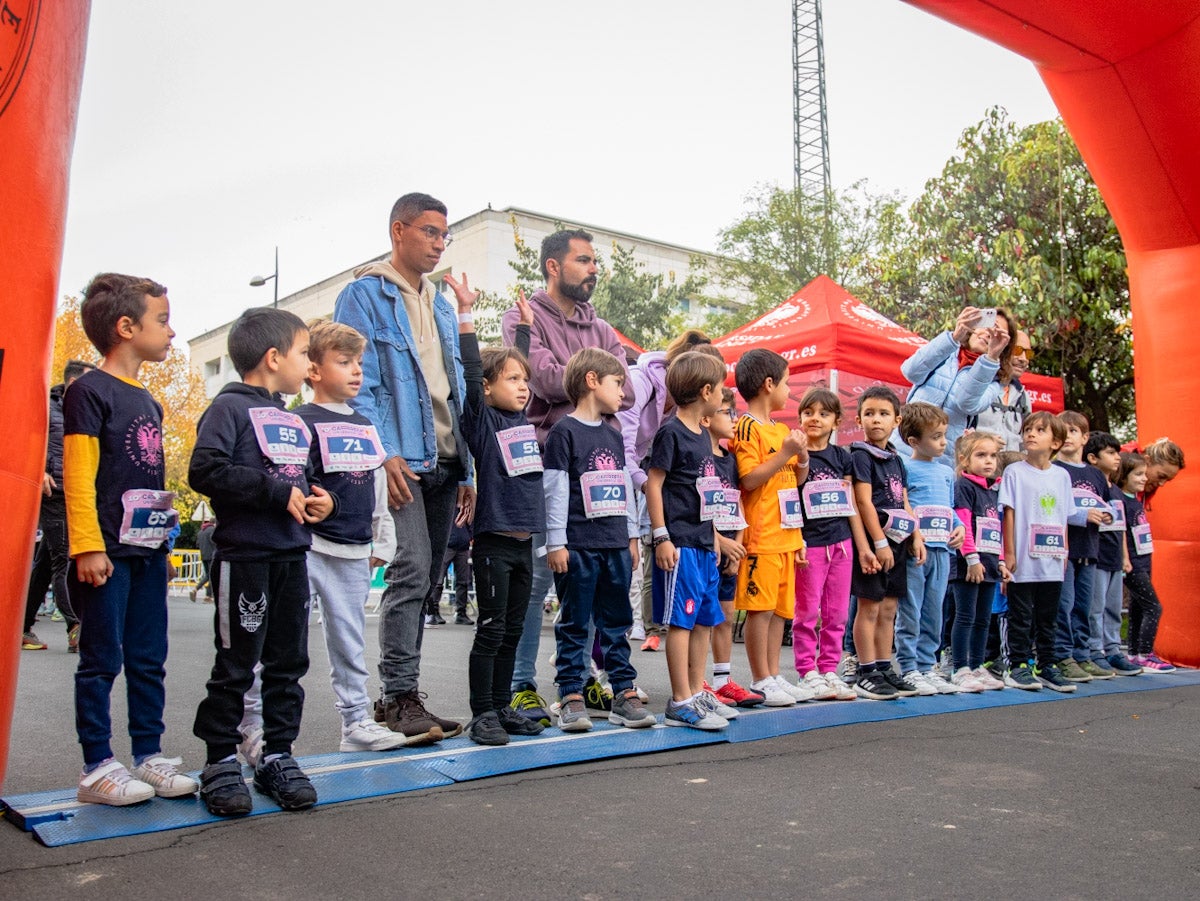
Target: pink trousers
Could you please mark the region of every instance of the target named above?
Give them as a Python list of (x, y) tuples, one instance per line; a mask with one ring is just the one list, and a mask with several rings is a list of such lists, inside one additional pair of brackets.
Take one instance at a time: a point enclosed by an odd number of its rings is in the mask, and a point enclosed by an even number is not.
[(851, 540), (846, 540), (832, 545), (806, 548), (808, 566), (796, 568), (796, 600), (793, 624), (793, 646), (796, 669), (801, 677), (813, 670), (823, 673), (833, 672), (840, 660), (849, 604), (852, 566)]

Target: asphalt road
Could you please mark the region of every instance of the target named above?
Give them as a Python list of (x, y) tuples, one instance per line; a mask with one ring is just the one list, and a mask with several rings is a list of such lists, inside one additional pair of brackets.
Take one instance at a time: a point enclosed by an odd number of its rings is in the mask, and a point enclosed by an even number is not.
[[(994, 894), (1052, 898), (1192, 896), (1200, 882), (1200, 751), (1196, 750), (1200, 687), (1182, 687), (825, 729), (757, 742), (720, 745), (535, 771), (309, 811), (49, 849), (15, 828), (0, 823), (0, 881), (7, 899), (198, 897), (273, 898), (679, 898), (709, 895), (731, 898), (972, 898)], [(6, 793), (69, 786), (77, 777), (79, 760), (72, 727), (71, 678), (74, 662), (56, 625), (38, 625), (51, 650), (23, 654)], [(203, 751), (189, 729), (211, 661), (211, 608), (173, 598), (165, 748), (198, 769)], [(422, 682), (437, 713), (467, 717), (465, 667), (471, 629), (444, 625), (426, 636)], [(305, 720), (296, 755), (336, 751), (338, 727), (319, 628), (314, 626)], [(659, 707), (666, 694), (665, 659), (634, 651), (641, 682)], [(546, 630), (541, 671), (548, 689), (550, 633)], [(122, 723), (124, 701), (114, 696), (114, 723)]]

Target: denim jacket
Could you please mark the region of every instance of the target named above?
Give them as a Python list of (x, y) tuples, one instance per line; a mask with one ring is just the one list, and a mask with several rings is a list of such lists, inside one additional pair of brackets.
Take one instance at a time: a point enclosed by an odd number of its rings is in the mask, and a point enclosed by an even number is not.
[[(346, 285), (335, 302), (334, 320), (352, 326), (366, 338), (362, 364), (363, 378), (360, 393), (348, 402), (352, 408), (368, 418), (377, 427), (387, 457), (402, 457), (415, 474), (434, 470), (438, 457), (432, 406), (412, 332), (410, 321), (399, 287), (380, 275), (365, 275)], [(455, 442), (468, 475), (471, 471), (469, 454), (459, 423), (466, 394), (455, 310), (439, 291), (435, 293), (433, 310), (451, 389), (449, 401)]]

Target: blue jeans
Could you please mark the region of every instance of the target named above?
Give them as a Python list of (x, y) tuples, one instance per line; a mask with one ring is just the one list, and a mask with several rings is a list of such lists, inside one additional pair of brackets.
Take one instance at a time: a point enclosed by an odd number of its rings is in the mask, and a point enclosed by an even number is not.
[(926, 562), (920, 567), (910, 560), (907, 569), (907, 593), (899, 602), (895, 638), (897, 658), (901, 674), (917, 669), (925, 671), (933, 667), (941, 638), (943, 602), (947, 588), (949, 569), (949, 552), (945, 547), (926, 547)]
[(637, 674), (631, 664), (627, 633), (632, 625), (632, 611), (627, 599), (631, 577), (631, 557), (628, 548), (596, 550), (569, 550), (568, 572), (555, 575), (555, 582), (561, 604), (561, 618), (555, 629), (557, 645), (557, 683), (561, 697), (581, 692), (587, 670), (587, 659), (591, 652), (589, 625), (594, 621), (612, 690), (617, 694), (632, 687)]
[(112, 557), (113, 573), (99, 588), (78, 581), (72, 562), (68, 578), (75, 609), (83, 623), (79, 645), (79, 663), (75, 678), (75, 711), (77, 736), (82, 748), (85, 765), (92, 765), (112, 757), (110, 699), (114, 680), (124, 667), (127, 699), (128, 725), (134, 759), (143, 758), (160, 752), (165, 698), (165, 661), (167, 653), (167, 584), (166, 553), (156, 552), (147, 556)]
[(1099, 660), (1121, 653), (1120, 631), (1122, 622), (1122, 609), (1124, 576), (1123, 572), (1110, 572), (1096, 568), (1093, 595), (1090, 650), (1092, 660)]
[(1055, 631), (1054, 653), (1056, 662), (1071, 657), (1080, 662), (1091, 659), (1090, 642), (1091, 628), (1090, 619), (1096, 567), (1094, 562), (1067, 560)]
[(526, 611), (521, 636), (516, 649), (511, 689), (514, 693), (527, 689), (537, 690), (536, 668), (544, 613), (543, 603), (553, 583), (553, 574), (548, 567), (544, 553), (546, 542), (545, 533), (533, 535), (532, 579), (529, 602)]

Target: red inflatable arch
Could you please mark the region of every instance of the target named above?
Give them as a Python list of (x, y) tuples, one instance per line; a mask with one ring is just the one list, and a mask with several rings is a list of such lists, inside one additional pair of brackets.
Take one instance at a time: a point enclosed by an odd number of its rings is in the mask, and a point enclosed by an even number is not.
[(45, 461), (50, 352), (66, 209), (68, 175), (83, 65), (90, 3), (86, 0), (6, 0), (0, 4), (0, 260), (0, 418), (5, 438), (0, 462), (0, 781), (5, 771), (17, 677), (20, 634)]
[(1200, 293), (1200, 122), (1195, 103), (1200, 94), (1200, 9), (1194, 0), (1157, 0), (1153, 4), (1117, 0), (909, 0), (921, 8), (1020, 53), (1035, 63), (1114, 217), (1126, 249), (1132, 301), (1138, 426), (1143, 443), (1166, 435), (1182, 446), (1192, 465), (1156, 496), (1151, 516), (1155, 540), (1155, 583), (1164, 607), (1155, 650), (1163, 657), (1189, 665), (1200, 665), (1200, 542), (1200, 420), (1188, 414), (1192, 389), (1200, 390), (1200, 377), (1196, 369), (1196, 300)]
[[(1125, 242), (1133, 300), (1139, 426), (1143, 440), (1168, 435), (1182, 446), (1194, 464), (1155, 500), (1156, 579), (1165, 607), (1156, 650), (1174, 661), (1200, 665), (1200, 604), (1193, 595), (1200, 573), (1195, 535), (1200, 534), (1200, 423), (1193, 417), (1174, 415), (1200, 381), (1185, 361), (1194, 358), (1192, 302), (1200, 291), (1200, 122), (1193, 105), (1200, 92), (1200, 18), (1194, 0), (1161, 0), (1149, 5), (1117, 0), (910, 0), (913, 4), (1026, 56), (1036, 64), (1106, 199)], [(0, 327), (0, 416), (8, 439), (0, 459), (0, 605), (0, 685), (0, 779), (4, 773), (16, 682), (19, 628), (36, 519), (45, 440), (49, 350), (62, 242), (67, 180), (89, 10), (88, 0), (6, 0), (0, 13), (0, 137), (4, 171), (0, 181), (0, 295), (6, 314)]]

